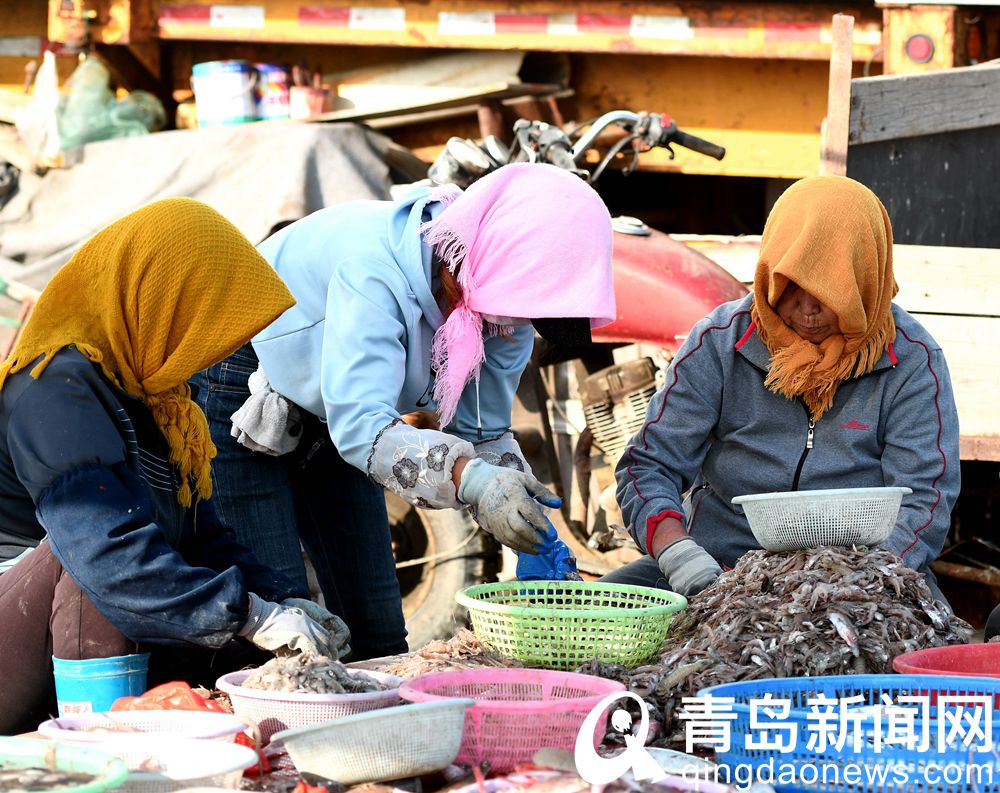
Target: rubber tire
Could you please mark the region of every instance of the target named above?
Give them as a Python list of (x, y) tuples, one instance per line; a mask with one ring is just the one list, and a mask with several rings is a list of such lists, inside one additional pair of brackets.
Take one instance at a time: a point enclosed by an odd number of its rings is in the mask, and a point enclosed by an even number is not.
[(495, 580), (501, 557), (500, 547), (490, 536), (478, 528), (467, 511), (450, 509), (433, 510), (415, 508), (388, 491), (386, 498), (397, 561), (431, 555), (458, 546), (474, 532), (474, 536), (455, 556), (398, 571), (408, 634), (407, 640), (411, 650), (417, 649), (434, 640), (452, 638), (458, 629), (467, 625), (467, 616), (455, 601), (455, 594), (464, 588), (490, 580)]

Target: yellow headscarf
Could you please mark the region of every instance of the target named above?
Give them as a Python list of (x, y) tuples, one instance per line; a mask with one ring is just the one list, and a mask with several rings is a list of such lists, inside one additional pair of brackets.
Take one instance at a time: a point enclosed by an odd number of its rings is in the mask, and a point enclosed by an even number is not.
[(296, 302), (278, 275), (235, 226), (209, 206), (186, 197), (159, 200), (118, 220), (89, 239), (46, 285), (11, 356), (0, 367), (0, 389), (7, 377), (43, 357), (30, 373), (37, 379), (58, 350), (72, 344), (91, 361), (100, 364), (107, 378), (146, 404), (169, 444), (171, 462), (178, 467), (182, 482), (177, 501), (186, 507), (192, 503), (191, 478), (200, 497), (211, 497), (210, 462), (216, 452), (204, 414), (190, 398), (189, 377), (231, 353)]
[[(870, 189), (851, 179), (838, 176), (819, 176), (802, 179), (786, 190), (773, 207), (764, 230), (754, 282), (752, 317), (761, 338), (771, 354), (771, 365), (764, 383), (772, 390), (791, 398), (801, 395), (815, 420), (830, 408), (840, 381), (869, 372), (896, 337), (891, 311), (891, 301), (898, 290), (892, 268), (892, 228), (884, 206)], [(817, 345), (803, 339), (782, 321), (774, 309), (790, 280), (834, 311), (838, 315), (841, 331)]]

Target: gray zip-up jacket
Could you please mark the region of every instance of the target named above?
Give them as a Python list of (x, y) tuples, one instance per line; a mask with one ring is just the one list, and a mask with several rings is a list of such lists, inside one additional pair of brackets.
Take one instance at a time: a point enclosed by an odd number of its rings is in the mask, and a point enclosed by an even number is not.
[(616, 469), (618, 502), (635, 541), (645, 553), (652, 528), (667, 515), (681, 518), (692, 537), (722, 565), (731, 567), (744, 552), (758, 547), (741, 508), (730, 503), (734, 496), (768, 492), (853, 487), (907, 486), (914, 492), (904, 497), (895, 528), (884, 547), (899, 555), (908, 566), (925, 573), (944, 543), (950, 523), (950, 513), (960, 488), (958, 420), (950, 378), (942, 351), (927, 331), (905, 310), (892, 306), (898, 336), (871, 373), (841, 383), (831, 408), (814, 425), (804, 402), (774, 393), (763, 385), (771, 356), (752, 326), (750, 296), (722, 305), (696, 324), (669, 367), (665, 384), (649, 404), (644, 426), (631, 441)]

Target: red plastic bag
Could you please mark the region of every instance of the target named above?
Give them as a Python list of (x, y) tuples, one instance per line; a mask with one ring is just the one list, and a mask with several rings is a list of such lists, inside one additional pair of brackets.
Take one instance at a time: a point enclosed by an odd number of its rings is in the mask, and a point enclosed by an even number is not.
[(195, 692), (186, 682), (174, 681), (159, 685), (138, 696), (132, 697), (121, 697), (112, 704), (111, 711), (137, 710), (160, 710), (171, 709), (204, 711), (229, 713), (224, 707), (214, 700), (203, 697)]
[[(216, 701), (199, 695), (186, 683), (180, 680), (159, 685), (136, 697), (121, 697), (112, 704), (111, 711), (139, 710), (164, 710), (169, 709), (203, 711), (229, 713), (224, 707)], [(242, 732), (235, 735), (235, 742), (256, 750), (258, 757), (258, 764), (249, 768), (243, 773), (247, 776), (269, 773), (271, 769), (267, 759), (251, 737)]]
[(252, 738), (245, 733), (238, 733), (235, 738), (235, 742), (255, 750), (258, 758), (258, 763), (248, 768), (244, 772), (244, 777), (250, 778), (270, 773), (272, 768), (265, 754)]
[(328, 793), (328, 788), (321, 785), (310, 785), (300, 779), (291, 793)]

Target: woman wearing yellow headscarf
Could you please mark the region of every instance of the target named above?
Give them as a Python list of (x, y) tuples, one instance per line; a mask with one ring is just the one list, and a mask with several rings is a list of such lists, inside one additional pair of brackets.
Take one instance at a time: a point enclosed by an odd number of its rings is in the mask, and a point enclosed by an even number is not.
[[(183, 676), (184, 662), (228, 647), (237, 635), (268, 651), (282, 646), (336, 655), (347, 631), (326, 611), (295, 598), (304, 595), (292, 582), (262, 565), (221, 525), (211, 506), (210, 462), (215, 453), (204, 414), (191, 399), (188, 377), (232, 352), (295, 302), (279, 277), (236, 228), (208, 206), (187, 198), (161, 200), (129, 215), (93, 236), (49, 282), (10, 358), (0, 366), (0, 559), (7, 559), (0, 588), (0, 732), (34, 728), (52, 709), (52, 657), (73, 660), (111, 657), (153, 649), (149, 682), (156, 683), (159, 668), (169, 680)], [(302, 610), (335, 627), (334, 636)], [(223, 669), (215, 668), (201, 682), (211, 683)]]
[(650, 403), (644, 427), (632, 440), (617, 467), (618, 499), (634, 539), (650, 555), (608, 576), (606, 580), (664, 586), (687, 596), (699, 592), (748, 550), (758, 547), (744, 515), (730, 502), (734, 496), (768, 492), (853, 487), (906, 486), (914, 492), (904, 498), (894, 530), (885, 545), (913, 569), (924, 572), (933, 591), (939, 595), (928, 566), (943, 546), (959, 484), (958, 420), (948, 370), (940, 347), (914, 318), (891, 301), (897, 290), (892, 267), (892, 230), (885, 208), (868, 188), (846, 177), (822, 176), (799, 180), (776, 201), (763, 233), (752, 296), (722, 305), (695, 326), (670, 366), (665, 385)]

